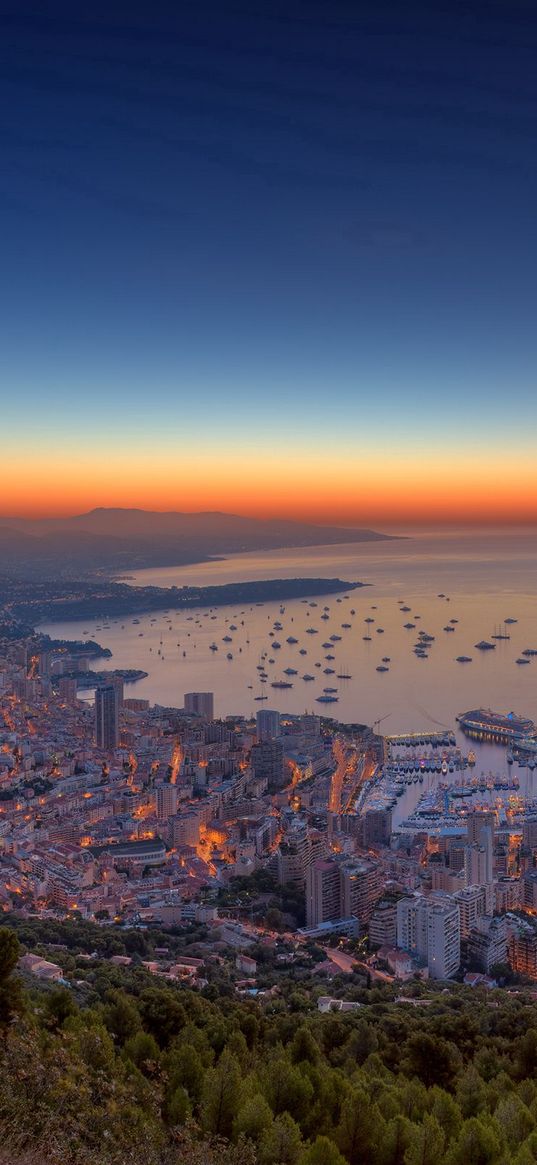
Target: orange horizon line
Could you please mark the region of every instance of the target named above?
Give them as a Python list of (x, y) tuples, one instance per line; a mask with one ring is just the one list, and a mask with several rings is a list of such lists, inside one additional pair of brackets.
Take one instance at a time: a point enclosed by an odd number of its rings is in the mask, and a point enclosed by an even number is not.
[(410, 511), (406, 514), (373, 513), (356, 516), (337, 514), (293, 512), (289, 513), (274, 511), (241, 512), (234, 509), (221, 509), (217, 507), (207, 507), (199, 509), (178, 509), (167, 507), (131, 505), (111, 505), (93, 506), (73, 512), (63, 509), (41, 511), (33, 509), (17, 513), (0, 511), (0, 524), (3, 518), (11, 522), (22, 521), (73, 520), (93, 512), (114, 510), (118, 511), (163, 514), (181, 514), (191, 516), (205, 514), (221, 514), (226, 516), (264, 521), (277, 521), (294, 522), (320, 526), (329, 525), (352, 529), (379, 524), (398, 527), (413, 526), (451, 526), (464, 527), (469, 526), (524, 527), (537, 525), (537, 507), (534, 513), (523, 512), (514, 514), (510, 518), (497, 512), (481, 511), (464, 514), (456, 511), (452, 513), (430, 511), (420, 514)]

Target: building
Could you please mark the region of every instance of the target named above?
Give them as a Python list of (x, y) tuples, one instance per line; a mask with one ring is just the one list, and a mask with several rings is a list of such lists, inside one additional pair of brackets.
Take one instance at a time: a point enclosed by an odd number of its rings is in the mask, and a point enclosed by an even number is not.
[(156, 802), (157, 816), (160, 818), (168, 818), (177, 814), (177, 803), (178, 795), (176, 785), (170, 784), (165, 784), (157, 787), (156, 792)]
[(484, 886), (475, 885), (462, 888), (455, 893), (453, 897), (459, 908), (461, 938), (467, 938), (479, 918), (487, 913), (487, 892)]
[(368, 859), (351, 861), (341, 866), (341, 889), (340, 916), (345, 917), (355, 916), (362, 925), (369, 921), (374, 907), (382, 893), (383, 885), (383, 878), (380, 864), (373, 860)]
[(199, 716), (209, 720), (214, 719), (214, 694), (211, 692), (191, 692), (185, 694), (184, 701), (185, 712), (191, 715)]
[(537, 979), (537, 933), (531, 925), (513, 916), (507, 916), (507, 940), (508, 960), (511, 967), (517, 973), (526, 975), (533, 979)]
[(466, 816), (467, 834), (467, 840), (470, 845), (474, 844), (485, 845), (487, 835), (482, 836), (484, 830), (490, 830), (493, 836), (496, 822), (496, 814), (494, 810), (473, 810)]
[(95, 696), (95, 739), (97, 748), (110, 752), (115, 750), (119, 743), (119, 716), (118, 693), (114, 685), (110, 684), (96, 689)]
[(382, 877), (380, 863), (370, 859), (350, 859), (340, 856), (313, 861), (306, 874), (306, 919), (308, 927), (316, 926), (323, 922), (353, 917), (362, 925), (367, 923), (375, 905), (382, 892)]
[(258, 742), (272, 741), (278, 739), (281, 734), (281, 729), (280, 712), (267, 709), (262, 709), (257, 712), (256, 719), (256, 734)]
[(327, 845), (327, 840), (325, 835), (316, 830), (310, 830), (303, 821), (285, 832), (276, 854), (276, 875), (281, 885), (294, 885), (299, 889), (304, 889), (307, 869), (314, 861), (325, 856)]
[(505, 916), (494, 917), (483, 915), (477, 919), (470, 932), (467, 946), (469, 959), (478, 969), (488, 974), (496, 964), (505, 964), (507, 960), (507, 942), (508, 936), (506, 920)]
[(67, 704), (74, 705), (77, 699), (77, 680), (73, 678), (62, 677), (59, 682), (59, 698)]
[(381, 899), (373, 908), (369, 921), (369, 943), (371, 947), (388, 947), (392, 948), (396, 945), (397, 937), (397, 904), (395, 900)]
[(502, 913), (516, 909), (520, 906), (521, 898), (521, 884), (518, 878), (504, 876), (498, 879), (495, 885), (495, 910)]
[(251, 751), (250, 762), (253, 775), (256, 780), (266, 781), (269, 789), (272, 790), (281, 788), (285, 783), (284, 755), (282, 741), (278, 739), (266, 739), (253, 744)]
[(459, 908), (456, 902), (448, 895), (439, 892), (428, 897), (421, 895), (402, 898), (397, 905), (397, 946), (420, 958), (427, 966), (431, 978), (440, 979), (448, 978), (455, 974), (460, 964), (460, 929)]
[(306, 876), (306, 923), (308, 928), (316, 927), (323, 922), (334, 921), (342, 917), (340, 907), (340, 872), (339, 865), (334, 859), (316, 860), (308, 869)]

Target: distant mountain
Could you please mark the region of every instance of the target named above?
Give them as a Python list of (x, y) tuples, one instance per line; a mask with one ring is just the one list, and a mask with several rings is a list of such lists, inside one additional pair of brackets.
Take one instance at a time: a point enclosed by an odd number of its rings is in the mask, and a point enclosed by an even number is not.
[(151, 567), (180, 565), (238, 552), (342, 543), (385, 540), (388, 536), (371, 530), (331, 526), (322, 526), (280, 519), (261, 520), (216, 512), (187, 513), (175, 512), (154, 512), (136, 509), (100, 508), (70, 518), (31, 520), (13, 518), (0, 520), (0, 554), (3, 569), (10, 574), (40, 573), (44, 576), (86, 574), (98, 571), (123, 572)]

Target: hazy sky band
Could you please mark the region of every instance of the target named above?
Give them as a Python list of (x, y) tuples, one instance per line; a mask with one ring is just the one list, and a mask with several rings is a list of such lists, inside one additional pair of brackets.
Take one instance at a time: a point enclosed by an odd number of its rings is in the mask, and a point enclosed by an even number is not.
[(0, 97), (9, 115), (0, 134), (3, 162), (0, 181), (2, 449), (7, 462), (0, 499), (2, 513), (71, 512), (98, 504), (145, 504), (163, 508), (213, 508), (363, 520), (537, 516), (537, 341), (535, 323), (537, 156), (535, 142), (537, 18), (527, 5), (331, 4), (299, 4), (217, 5), (200, 3), (144, 5), (95, 4), (87, 15), (53, 2), (43, 16), (23, 14), (16, 3), (2, 18)]

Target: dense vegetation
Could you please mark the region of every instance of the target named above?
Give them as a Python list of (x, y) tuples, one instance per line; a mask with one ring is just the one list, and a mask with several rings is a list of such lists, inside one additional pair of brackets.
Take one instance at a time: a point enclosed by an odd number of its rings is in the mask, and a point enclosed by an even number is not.
[[(537, 1006), (529, 994), (411, 985), (407, 1002), (397, 1003), (391, 987), (361, 989), (362, 1009), (351, 1013), (320, 1015), (312, 993), (293, 988), (258, 1002), (209, 989), (198, 992), (160, 980), (134, 965), (125, 971), (96, 958), (81, 960), (70, 987), (22, 985), (15, 971), (20, 945), (13, 930), (0, 928), (0, 1120), (8, 1160), (77, 1163), (162, 1165), (439, 1165), (530, 1165), (537, 1160)], [(83, 926), (60, 924), (74, 958), (87, 939)]]

